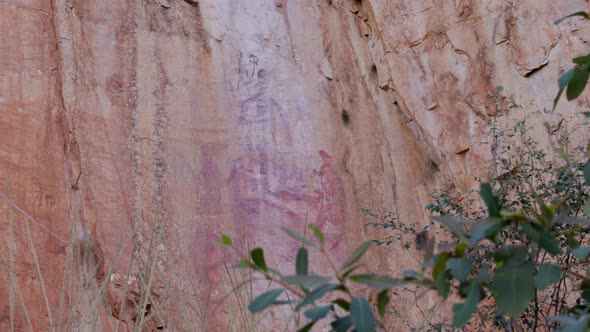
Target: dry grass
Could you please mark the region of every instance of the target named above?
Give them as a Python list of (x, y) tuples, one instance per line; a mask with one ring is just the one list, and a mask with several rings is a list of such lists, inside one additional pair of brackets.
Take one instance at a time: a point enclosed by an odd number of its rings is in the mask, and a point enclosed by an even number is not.
[[(203, 289), (192, 283), (185, 288), (174, 280), (180, 280), (180, 269), (171, 262), (167, 262), (169, 271), (163, 273), (158, 265), (153, 240), (144, 248), (137, 248), (130, 237), (121, 243), (110, 266), (99, 271), (104, 263), (96, 253), (87, 233), (78, 231), (74, 220), (70, 221), (70, 240), (58, 239), (68, 245), (62, 262), (61, 283), (57, 298), (47, 288), (47, 279), (41, 264), (43, 257), (36, 245), (31, 228), (38, 229), (39, 223), (12, 202), (10, 188), (7, 196), (3, 196), (8, 214), (8, 235), (0, 239), (0, 277), (8, 275), (8, 331), (46, 331), (50, 332), (73, 331), (229, 331), (259, 331), (266, 315), (251, 315), (247, 307), (255, 295), (250, 281), (252, 276), (248, 273), (224, 266), (228, 282), (223, 283), (224, 306), (228, 312), (226, 327), (210, 326), (208, 319), (212, 313), (212, 289), (204, 296), (198, 291)], [(35, 299), (35, 303), (27, 303), (23, 295), (24, 285), (19, 284), (17, 268), (26, 262), (19, 262), (16, 254), (17, 240), (15, 234), (15, 223), (20, 223), (22, 217), (27, 252), (32, 258), (36, 283), (25, 287), (39, 287), (43, 299)], [(132, 256), (124, 274), (115, 273), (114, 268), (130, 247), (146, 258), (144, 264), (138, 264)], [(107, 299), (110, 282), (116, 279), (122, 284), (122, 301), (114, 306)], [(137, 289), (131, 289), (132, 282), (137, 282)], [(2, 326), (2, 312), (0, 312), (0, 326)], [(45, 307), (40, 310), (39, 302)], [(134, 317), (130, 323), (128, 317)], [(17, 238), (22, 242), (22, 235)], [(156, 283), (159, 288), (154, 290)]]

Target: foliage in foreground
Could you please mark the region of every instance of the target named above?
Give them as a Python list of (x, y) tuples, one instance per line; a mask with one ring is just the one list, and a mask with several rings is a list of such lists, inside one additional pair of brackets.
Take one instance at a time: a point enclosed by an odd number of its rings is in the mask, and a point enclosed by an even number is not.
[[(534, 209), (507, 211), (503, 209), (499, 198), (493, 194), (491, 186), (485, 182), (481, 187), (480, 194), (487, 207), (488, 215), (473, 222), (458, 216), (442, 216), (434, 218), (452, 232), (456, 241), (446, 250), (440, 250), (436, 255), (434, 239), (428, 240), (422, 271), (406, 271), (399, 277), (368, 273), (356, 273), (361, 258), (370, 247), (371, 242), (363, 243), (339, 268), (332, 264), (333, 276), (309, 274), (308, 248), (315, 248), (328, 258), (324, 248), (324, 236), (316, 225), (309, 226), (315, 237), (314, 242), (288, 229), (283, 230), (303, 244), (297, 254), (294, 275), (286, 275), (266, 265), (263, 248), (252, 249), (249, 258), (244, 258), (238, 266), (255, 271), (278, 286), (256, 297), (248, 306), (252, 314), (263, 311), (271, 306), (286, 305), (296, 311), (302, 310), (309, 322), (298, 331), (308, 331), (320, 320), (327, 319), (334, 331), (347, 331), (353, 327), (358, 331), (374, 331), (379, 324), (372, 307), (383, 317), (393, 289), (409, 283), (435, 291), (444, 299), (455, 293), (465, 300), (453, 305), (453, 327), (461, 328), (472, 318), (480, 302), (487, 299), (493, 301), (508, 323), (531, 328), (566, 326), (567, 331), (585, 331), (590, 315), (590, 277), (579, 272), (590, 255), (590, 247), (581, 246), (590, 230), (590, 220), (570, 216), (571, 209), (562, 202), (547, 206), (539, 200), (539, 210)], [(574, 307), (564, 309), (571, 317), (550, 317), (543, 321), (534, 322), (509, 320), (527, 314), (533, 300), (539, 301), (536, 295), (558, 282), (579, 283), (580, 291)], [(350, 286), (355, 283), (376, 289), (375, 295), (370, 297), (355, 295)], [(590, 163), (584, 169), (586, 184), (590, 183)], [(231, 240), (225, 235), (221, 243), (231, 247)], [(584, 206), (586, 214), (590, 214), (590, 202)], [(568, 260), (556, 259), (567, 254)]]

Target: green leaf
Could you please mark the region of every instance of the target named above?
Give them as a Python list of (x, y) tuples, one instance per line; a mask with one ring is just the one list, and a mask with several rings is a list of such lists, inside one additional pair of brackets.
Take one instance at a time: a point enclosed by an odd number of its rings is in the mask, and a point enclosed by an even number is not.
[(307, 289), (313, 289), (325, 284), (332, 279), (328, 277), (319, 276), (303, 275), (288, 275), (286, 276), (282, 276), (281, 279), (284, 282), (291, 285), (299, 285)]
[(528, 239), (536, 243), (545, 250), (552, 255), (557, 255), (561, 253), (561, 246), (559, 241), (552, 232), (546, 230), (541, 224), (534, 222), (527, 222), (522, 224), (523, 229)]
[(590, 54), (587, 55), (578, 57), (577, 57), (572, 60), (573, 62), (573, 63), (581, 65), (584, 64), (590, 64)]
[(321, 286), (320, 286), (315, 289), (310, 293), (296, 306), (295, 310), (297, 311), (301, 308), (305, 306), (313, 303), (324, 296), (329, 292), (333, 290), (339, 286), (335, 284), (326, 284)]
[(400, 280), (395, 279), (390, 277), (386, 275), (370, 274), (360, 274), (356, 275), (351, 275), (350, 280), (361, 283), (376, 289), (388, 289), (407, 283), (407, 282)]
[(359, 260), (365, 253), (369, 248), (371, 245), (372, 241), (368, 241), (364, 243), (345, 261), (346, 262), (342, 265), (341, 270), (344, 270), (351, 266)]
[(573, 217), (568, 217), (562, 216), (555, 220), (557, 224), (576, 225), (581, 225), (590, 226), (590, 219), (586, 219)]
[(314, 243), (307, 239), (302, 235), (301, 235), (294, 231), (286, 227), (281, 227), (282, 230), (290, 236), (295, 239), (303, 243), (304, 244), (314, 247), (315, 245)]
[(535, 289), (535, 275), (534, 266), (531, 261), (520, 265), (504, 265), (496, 268), (493, 278), (493, 285), (491, 289), (498, 307), (511, 317), (516, 317), (527, 308), (534, 295)]
[(488, 183), (482, 183), (480, 186), (480, 195), (484, 201), (487, 207), (489, 215), (492, 217), (500, 217), (500, 212), (501, 208), (498, 197), (493, 194), (491, 185)]
[(497, 250), (494, 254), (494, 259), (497, 264), (502, 264), (512, 266), (519, 266), (526, 262), (528, 258), (528, 251), (526, 247), (515, 245), (508, 245)]
[(546, 263), (541, 265), (536, 276), (535, 281), (535, 287), (541, 290), (545, 289), (549, 286), (559, 281), (561, 277), (561, 271), (560, 267), (553, 264)]
[(585, 183), (586, 185), (590, 185), (590, 161), (588, 161), (585, 165), (583, 170), (584, 180), (585, 178)]
[(555, 99), (554, 100), (553, 110), (555, 110), (557, 104), (563, 92), (572, 79), (574, 75), (575, 71), (575, 67), (561, 76), (558, 81), (559, 91)]
[(529, 240), (538, 244), (540, 240), (540, 235), (536, 227), (534, 227), (532, 222), (527, 222), (522, 224), (523, 230)]
[(330, 324), (334, 332), (346, 332), (353, 326), (353, 322), (351, 317), (350, 315), (348, 316), (342, 317), (334, 321)]
[(582, 292), (582, 297), (586, 302), (590, 302), (590, 281), (588, 280), (584, 280), (581, 282), (580, 289)]
[[(568, 323), (564, 326), (557, 330), (555, 331), (558, 332), (585, 332), (587, 331), (588, 323), (590, 320), (590, 316), (586, 315), (584, 315), (578, 319), (574, 321), (567, 320)], [(569, 317), (564, 317), (567, 318), (571, 318)]]
[(456, 216), (439, 216), (432, 219), (444, 225), (452, 231), (454, 235), (462, 241), (467, 243), (467, 239), (465, 235), (465, 225), (469, 223), (466, 219)]
[(488, 264), (484, 264), (479, 267), (479, 270), (475, 279), (476, 280), (481, 283), (483, 283), (489, 281), (491, 277), (491, 275), (489, 271), (491, 268), (492, 267)]
[(257, 267), (266, 272), (268, 272), (268, 269), (266, 265), (262, 248), (256, 248), (251, 251), (251, 256), (252, 260)]
[(465, 250), (470, 246), (466, 243), (464, 242), (458, 242), (455, 246), (455, 257), (463, 257)]
[(559, 24), (566, 19), (577, 16), (580, 16), (586, 19), (590, 19), (590, 16), (584, 11), (579, 11), (572, 14), (566, 16), (555, 21), (554, 22), (555, 25)]
[(316, 224), (310, 224), (309, 227), (312, 231), (314, 234), (314, 235), (320, 244), (320, 248), (322, 248), (323, 249), (325, 241), (323, 232), (322, 231)]
[(566, 88), (573, 78), (575, 73), (575, 68), (572, 68), (561, 76), (558, 80), (558, 88), (562, 90)]
[(414, 270), (404, 270), (403, 272), (402, 270), (402, 275), (404, 278), (405, 279), (416, 279), (420, 277), (420, 273)]
[(307, 249), (302, 247), (303, 248), (299, 248), (296, 258), (296, 274), (299, 275), (307, 275), (308, 273), (308, 253)]
[(561, 245), (559, 241), (552, 232), (547, 231), (543, 230), (538, 244), (550, 254), (553, 255), (557, 255), (561, 254)]
[(586, 217), (590, 218), (590, 199), (588, 199), (585, 203), (583, 207), (583, 211), (586, 216)]
[(238, 269), (242, 268), (251, 269), (256, 269), (256, 267), (249, 261), (245, 259), (242, 259), (240, 262), (240, 263), (234, 265), (231, 267)]
[(450, 270), (451, 273), (454, 278), (460, 281), (466, 281), (471, 273), (472, 266), (471, 262), (467, 259), (451, 258), (447, 260), (446, 265)]
[(590, 247), (580, 247), (575, 249), (574, 250), (573, 248), (572, 253), (576, 259), (581, 260), (586, 260), (590, 255)]
[(446, 268), (446, 263), (449, 258), (450, 258), (450, 254), (447, 252), (442, 252), (437, 256), (435, 264), (432, 271), (432, 276), (433, 280), (437, 280), (441, 272), (442, 273)]
[(471, 281), (469, 288), (469, 292), (466, 301), (462, 303), (454, 304), (453, 307), (453, 327), (460, 328), (467, 323), (475, 311), (479, 302), (481, 298), (482, 293), (481, 286), (477, 282)]
[(300, 329), (296, 331), (299, 332), (307, 332), (311, 331), (312, 328), (316, 322), (317, 321), (312, 321)]
[(439, 274), (437, 279), (435, 279), (435, 287), (436, 285), (438, 295), (444, 299), (448, 297), (450, 290), (451, 272), (448, 270), (446, 270)]
[(256, 313), (265, 310), (268, 306), (272, 305), (275, 301), (282, 293), (285, 289), (274, 289), (266, 292), (262, 294), (257, 297), (249, 304), (248, 308), (251, 313)]
[(304, 312), (304, 316), (308, 318), (313, 321), (315, 321), (319, 320), (323, 318), (329, 313), (332, 308), (332, 305), (329, 305), (325, 306), (314, 308), (309, 309)]
[(470, 235), (471, 235), (469, 243), (473, 246), (483, 239), (492, 239), (500, 232), (502, 228), (510, 224), (510, 221), (504, 221), (500, 218), (496, 217), (491, 217), (476, 221), (470, 229)]
[(376, 324), (376, 320), (372, 310), (371, 306), (366, 298), (362, 297), (352, 297), (351, 303), (350, 314), (351, 318), (355, 327), (358, 332), (371, 332), (375, 331)]
[(577, 98), (583, 91), (587, 83), (589, 76), (590, 76), (589, 65), (582, 65), (576, 69), (573, 77), (567, 87), (566, 92), (567, 99), (571, 101), (572, 100)]
[(341, 298), (340, 298), (333, 301), (331, 302), (339, 306), (346, 311), (350, 311), (350, 303), (347, 301)]
[(347, 278), (349, 275), (360, 267), (359, 265), (356, 265), (351, 267), (346, 270), (344, 270), (341, 276), (343, 278)]
[(389, 302), (390, 302), (390, 298), (388, 294), (388, 290), (383, 290), (377, 294), (377, 306), (378, 312), (381, 317), (385, 317), (384, 316), (386, 312), (386, 308)]
[(222, 246), (228, 247), (232, 247), (233, 245), (233, 243), (231, 239), (228, 235), (224, 234), (222, 234), (221, 240), (217, 242), (217, 245)]

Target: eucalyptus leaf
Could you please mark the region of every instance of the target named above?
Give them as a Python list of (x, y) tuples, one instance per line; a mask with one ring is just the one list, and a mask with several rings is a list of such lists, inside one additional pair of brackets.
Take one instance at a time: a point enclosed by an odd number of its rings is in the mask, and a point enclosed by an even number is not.
[(447, 252), (441, 252), (437, 257), (432, 272), (432, 279), (437, 280), (439, 276), (446, 268), (446, 263), (449, 258), (450, 258), (450, 254)]
[(497, 264), (502, 264), (512, 266), (519, 266), (526, 262), (528, 258), (528, 251), (525, 247), (517, 245), (509, 245), (504, 247), (499, 248), (494, 254), (494, 259)]
[(282, 293), (285, 289), (274, 289), (266, 292), (262, 294), (257, 297), (249, 304), (248, 308), (251, 313), (256, 313), (264, 310), (275, 302), (275, 301)]
[(366, 298), (362, 297), (352, 297), (350, 311), (350, 315), (352, 319), (353, 323), (356, 328), (357, 332), (374, 332), (376, 325), (376, 320), (371, 306)]
[(480, 300), (481, 299), (482, 291), (480, 284), (476, 282), (472, 281), (469, 286), (468, 291), (468, 295), (466, 301), (462, 303), (454, 304), (453, 307), (453, 326), (456, 328), (460, 328), (464, 326), (469, 320), (475, 311)]
[(311, 331), (312, 328), (316, 322), (317, 321), (313, 321), (307, 324), (303, 327), (296, 331), (299, 332), (307, 332)]
[(558, 81), (559, 90), (557, 95), (555, 99), (554, 100), (553, 106), (553, 110), (555, 110), (557, 104), (563, 92), (567, 86), (571, 81), (573, 77), (575, 72), (575, 68), (573, 68), (561, 76)]
[(256, 248), (251, 251), (251, 256), (252, 260), (257, 267), (266, 272), (268, 272), (268, 269), (265, 262), (263, 250), (262, 248)]
[(228, 247), (232, 247), (233, 245), (233, 243), (231, 239), (228, 235), (224, 234), (222, 234), (220, 241), (217, 242), (217, 245), (222, 246)]
[(420, 277), (420, 273), (414, 270), (405, 270), (402, 272), (402, 276), (405, 278), (403, 279), (416, 279)]
[(347, 301), (341, 298), (335, 300), (333, 300), (332, 303), (337, 305), (339, 306), (346, 311), (350, 311), (350, 303)]
[(332, 309), (332, 305), (328, 305), (326, 306), (325, 306), (314, 308), (309, 309), (304, 312), (304, 316), (308, 318), (313, 321), (316, 321), (321, 319), (325, 317)]
[(308, 245), (314, 247), (315, 245), (314, 243), (307, 239), (302, 235), (286, 227), (281, 227), (282, 230), (290, 236), (295, 239), (301, 242), (306, 245)]
[(581, 16), (581, 17), (586, 19), (590, 19), (590, 16), (584, 11), (579, 11), (574, 13), (573, 13), (557, 20), (555, 21), (554, 22), (555, 25), (559, 24), (566, 19), (577, 16)]
[(390, 298), (388, 294), (388, 290), (383, 290), (377, 294), (377, 306), (378, 312), (381, 317), (384, 317), (386, 310), (386, 308), (390, 301)]
[(364, 243), (358, 248), (353, 253), (345, 262), (342, 266), (340, 270), (344, 270), (356, 263), (360, 258), (364, 255), (371, 245), (372, 241), (368, 241)]
[(501, 309), (507, 314), (512, 317), (516, 317), (529, 306), (530, 302), (534, 295), (535, 291), (535, 275), (534, 266), (531, 262), (527, 262), (520, 265), (503, 265), (496, 268), (493, 277), (493, 284), (491, 290), (497, 305)]
[(583, 173), (586, 185), (590, 185), (590, 161), (588, 161), (585, 165), (583, 169)]
[(244, 268), (249, 269), (256, 269), (256, 267), (249, 261), (245, 259), (242, 259), (239, 264), (235, 264), (231, 267), (238, 269)]
[(282, 275), (281, 280), (286, 283), (289, 284), (299, 285), (307, 289), (313, 289), (318, 287), (329, 282), (332, 278), (322, 276), (302, 275), (288, 275), (283, 277)]
[(587, 83), (590, 76), (590, 65), (585, 64), (576, 68), (574, 75), (567, 87), (566, 92), (567, 99), (571, 101), (572, 100), (577, 98), (583, 91)]
[(486, 205), (488, 210), (488, 214), (492, 217), (500, 217), (500, 212), (501, 208), (498, 197), (493, 194), (492, 188), (489, 183), (482, 183), (480, 186), (480, 195), (484, 201)]
[(315, 224), (310, 224), (309, 227), (311, 229), (314, 234), (314, 235), (320, 244), (320, 248), (322, 248), (323, 249), (325, 241), (324, 235), (321, 229)]
[(562, 327), (555, 331), (557, 332), (586, 332), (587, 330), (588, 324), (590, 320), (590, 315), (589, 317), (587, 314), (574, 321), (569, 321)]
[(557, 224), (574, 225), (579, 225), (590, 226), (590, 219), (573, 217), (564, 216), (559, 218), (556, 221)]
[(575, 68), (572, 68), (561, 76), (558, 80), (558, 88), (564, 90), (571, 81), (574, 76), (575, 70)]
[(584, 260), (588, 258), (590, 255), (590, 247), (580, 247), (575, 249), (574, 250), (573, 248), (572, 253), (576, 259), (580, 260)]
[(370, 274), (359, 274), (355, 275), (351, 275), (349, 279), (356, 282), (361, 283), (376, 289), (388, 289), (407, 283), (405, 281), (392, 278), (386, 275)]
[(295, 310), (297, 311), (301, 308), (305, 306), (313, 303), (324, 296), (329, 292), (337, 288), (339, 286), (335, 284), (326, 284), (321, 286), (320, 286), (315, 289), (310, 293), (296, 306)]
[(350, 315), (348, 316), (342, 317), (334, 321), (330, 324), (334, 332), (346, 332), (353, 326), (353, 322), (351, 317)]
[(450, 270), (446, 270), (441, 273), (440, 273), (435, 281), (435, 287), (436, 285), (438, 295), (444, 299), (448, 297), (450, 290), (450, 282), (452, 278)]
[(590, 64), (590, 54), (587, 55), (578, 57), (577, 57), (572, 60), (573, 63), (582, 65), (583, 64)]
[(465, 234), (465, 226), (471, 222), (463, 218), (456, 216), (439, 216), (432, 219), (444, 225), (451, 230), (453, 234), (463, 242), (467, 242), (467, 238)]
[(454, 278), (460, 281), (466, 281), (471, 273), (472, 266), (471, 261), (466, 259), (451, 258), (447, 260), (446, 265), (450, 270), (451, 273)]
[(535, 280), (535, 287), (541, 290), (545, 289), (549, 286), (557, 282), (561, 279), (561, 268), (553, 264), (546, 263), (541, 265), (537, 273)]
[(489, 218), (481, 219), (477, 221), (471, 226), (470, 231), (470, 236), (469, 243), (473, 246), (483, 239), (490, 239), (495, 238), (496, 234), (500, 232), (502, 228), (510, 223), (505, 221), (498, 217), (491, 217)]
[(307, 275), (308, 273), (308, 252), (306, 248), (302, 247), (303, 248), (299, 248), (296, 258), (296, 274), (299, 275)]
[(590, 199), (588, 199), (585, 203), (583, 207), (583, 211), (586, 217), (590, 218)]

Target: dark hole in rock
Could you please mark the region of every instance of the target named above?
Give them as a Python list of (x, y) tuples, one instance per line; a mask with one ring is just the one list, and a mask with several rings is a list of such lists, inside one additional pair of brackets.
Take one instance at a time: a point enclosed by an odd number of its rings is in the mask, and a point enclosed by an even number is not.
[(345, 124), (349, 124), (350, 120), (350, 117), (347, 111), (346, 110), (342, 110), (342, 120)]

